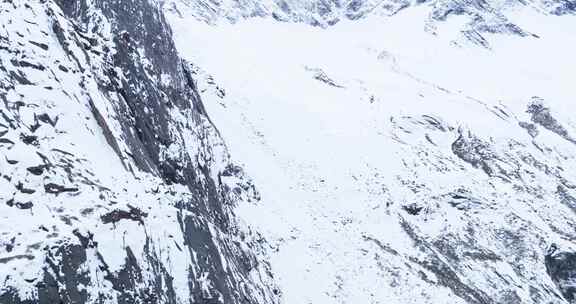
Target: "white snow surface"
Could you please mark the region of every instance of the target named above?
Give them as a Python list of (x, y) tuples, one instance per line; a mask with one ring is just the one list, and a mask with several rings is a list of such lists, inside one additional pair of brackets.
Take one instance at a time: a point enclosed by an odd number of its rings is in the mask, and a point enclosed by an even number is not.
[[(537, 36), (489, 35), (491, 49), (456, 42), (463, 20), (450, 17), (433, 36), (424, 29), (429, 7), (421, 6), (405, 10), (390, 18), (376, 16), (354, 21), (344, 21), (325, 29), (302, 24), (277, 22), (271, 18), (246, 19), (233, 24), (208, 25), (192, 16), (181, 16), (168, 12), (180, 53), (194, 65), (204, 104), (236, 161), (242, 163), (263, 197), (260, 203), (242, 203), (236, 213), (270, 241), (271, 266), (280, 287), (284, 303), (466, 303), (466, 299), (426, 265), (444, 263), (462, 283), (502, 303), (565, 303), (546, 272), (543, 257), (550, 243), (573, 249), (575, 214), (558, 196), (559, 186), (573, 196), (576, 179), (576, 145), (568, 139), (576, 137), (576, 95), (573, 82), (576, 77), (576, 19), (572, 16), (549, 16), (527, 8), (510, 14), (514, 22)], [(568, 134), (565, 138), (537, 124), (538, 134), (533, 138), (519, 122), (531, 123), (528, 104), (541, 101)], [(475, 138), (484, 144), (487, 170), (475, 167), (454, 154), (452, 146), (460, 138)], [(406, 211), (410, 206), (421, 209), (415, 216)]]

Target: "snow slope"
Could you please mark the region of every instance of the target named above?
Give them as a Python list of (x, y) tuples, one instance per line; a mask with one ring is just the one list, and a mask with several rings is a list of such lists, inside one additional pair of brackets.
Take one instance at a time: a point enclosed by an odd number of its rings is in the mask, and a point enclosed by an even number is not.
[(567, 303), (574, 299), (576, 197), (576, 123), (572, 115), (576, 109), (575, 75), (576, 19), (572, 15), (554, 16), (530, 8), (506, 12), (515, 25), (534, 35), (484, 34), (490, 49), (459, 40), (468, 20), (456, 14), (437, 24), (435, 35), (426, 30), (430, 7), (425, 5), (405, 9), (389, 18), (374, 16), (354, 21), (344, 21), (325, 29), (302, 24), (278, 22), (272, 18), (243, 19), (234, 24), (207, 25), (201, 18), (166, 10), (174, 31), (177, 48), (191, 63), (207, 111), (225, 139), (235, 160), (242, 162), (259, 190), (262, 200), (259, 204), (241, 203), (237, 214), (263, 234), (270, 244), (271, 266), (285, 303)]

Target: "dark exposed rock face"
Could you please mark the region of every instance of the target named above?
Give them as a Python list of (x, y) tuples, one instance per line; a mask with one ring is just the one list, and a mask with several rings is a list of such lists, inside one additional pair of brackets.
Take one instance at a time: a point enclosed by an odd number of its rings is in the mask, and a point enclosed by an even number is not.
[(560, 124), (557, 120), (551, 113), (549, 108), (544, 105), (544, 101), (538, 97), (533, 97), (531, 102), (528, 106), (527, 112), (531, 115), (531, 119), (534, 123), (539, 125), (563, 138), (568, 141), (572, 143), (576, 144), (576, 139), (572, 138), (566, 128)]
[(552, 11), (553, 14), (558, 15), (574, 14), (576, 11), (576, 1), (570, 0), (559, 0), (561, 1), (556, 1), (556, 6)]
[(576, 300), (576, 284), (574, 283), (576, 279), (576, 253), (572, 252), (560, 252), (555, 244), (553, 244), (546, 255), (545, 260), (547, 271), (553, 281), (555, 282), (565, 299), (572, 303)]
[(130, 220), (138, 222), (143, 224), (143, 220), (149, 215), (146, 213), (141, 211), (140, 209), (129, 206), (129, 211), (121, 210), (114, 210), (106, 214), (101, 217), (103, 223), (107, 224), (108, 223), (116, 223), (122, 220)]
[[(278, 301), (260, 246), (249, 233), (239, 229), (232, 209), (239, 196), (219, 181), (220, 171), (232, 167), (217, 131), (207, 116), (186, 63), (177, 54), (169, 28), (156, 2), (147, 0), (51, 0), (47, 1), (5, 1), (0, 4), (0, 26), (11, 35), (9, 39), (0, 39), (0, 124), (1, 154), (19, 149), (37, 158), (37, 165), (18, 168), (18, 153), (6, 162), (17, 169), (2, 181), (22, 190), (17, 194), (0, 192), (0, 198), (12, 204), (2, 204), (0, 213), (15, 212), (11, 217), (26, 216), (14, 229), (13, 233), (4, 231), (0, 239), (0, 269), (0, 304), (38, 303), (274, 303)], [(21, 270), (2, 273), (16, 260), (28, 260), (42, 275), (37, 278), (24, 277)], [(17, 94), (22, 85), (56, 92), (32, 104), (31, 100), (41, 95)], [(95, 157), (83, 145), (103, 136), (103, 153), (112, 153)], [(70, 123), (77, 117), (95, 124)], [(4, 248), (4, 234), (15, 238)], [(108, 177), (99, 167), (105, 167), (116, 173)], [(85, 132), (82, 138), (73, 139), (73, 132)], [(30, 44), (11, 42), (15, 39), (30, 40)], [(119, 168), (110, 165), (109, 158), (114, 158)], [(29, 122), (23, 119), (25, 113), (34, 119)], [(21, 96), (22, 100), (12, 101), (10, 96)], [(18, 31), (12, 24), (22, 22)], [(135, 190), (140, 183), (147, 189)], [(233, 176), (239, 179), (246, 178), (239, 173)], [(35, 234), (43, 235), (34, 243)], [(239, 188), (236, 192), (255, 190)], [(42, 214), (49, 209), (52, 215)]]
[[(130, 148), (131, 156), (140, 169), (150, 172), (158, 173), (171, 182), (180, 183), (191, 183), (195, 178), (189, 167), (189, 159), (178, 160), (182, 165), (176, 165), (168, 161), (160, 161), (161, 149), (180, 139), (178, 134), (170, 134), (170, 127), (173, 120), (169, 112), (173, 110), (183, 111), (192, 110), (192, 116), (204, 115), (203, 108), (195, 90), (193, 81), (189, 78), (186, 66), (178, 56), (171, 37), (170, 29), (166, 23), (163, 15), (156, 6), (147, 1), (127, 1), (123, 0), (109, 1), (72, 1), (60, 0), (59, 3), (64, 13), (87, 32), (99, 31), (98, 25), (88, 26), (95, 21), (90, 15), (92, 9), (100, 9), (106, 19), (113, 20), (114, 31), (113, 42), (117, 51), (110, 56), (110, 61), (106, 63), (104, 78), (101, 84), (104, 94), (115, 95), (119, 98), (119, 112), (123, 135)], [(169, 84), (160, 82), (160, 76), (171, 80)], [(120, 68), (124, 75), (117, 75), (113, 69)]]
[(494, 153), (491, 150), (489, 144), (477, 138), (470, 134), (461, 133), (457, 140), (452, 145), (452, 149), (453, 153), (463, 160), (472, 165), (473, 167), (481, 169), (487, 174), (491, 176), (495, 174), (494, 165), (493, 167), (492, 162), (495, 157)]

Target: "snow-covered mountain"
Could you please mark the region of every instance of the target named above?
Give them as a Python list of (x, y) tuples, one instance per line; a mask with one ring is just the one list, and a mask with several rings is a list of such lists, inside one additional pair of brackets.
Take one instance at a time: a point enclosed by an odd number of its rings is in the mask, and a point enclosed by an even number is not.
[(576, 75), (576, 3), (572, 0), (478, 1), (340, 0), (3, 0), (0, 7), (0, 304), (41, 303), (196, 303), (200, 304), (231, 303), (479, 303), (576, 303), (576, 133), (574, 80)]
[(433, 7), (432, 19), (439, 21), (454, 15), (469, 15), (479, 19), (498, 19), (504, 22), (506, 14), (506, 9), (522, 7), (532, 7), (542, 12), (558, 15), (574, 13), (576, 2), (569, 0), (529, 0), (525, 1), (481, 0), (344, 0), (223, 0), (216, 1), (200, 0), (164, 0), (165, 7), (183, 17), (190, 13), (197, 19), (210, 23), (216, 23), (220, 20), (235, 22), (246, 18), (259, 17), (272, 17), (280, 21), (303, 22), (318, 26), (325, 26), (332, 25), (342, 20), (355, 20), (375, 15), (382, 16), (391, 16), (407, 8), (424, 5)]

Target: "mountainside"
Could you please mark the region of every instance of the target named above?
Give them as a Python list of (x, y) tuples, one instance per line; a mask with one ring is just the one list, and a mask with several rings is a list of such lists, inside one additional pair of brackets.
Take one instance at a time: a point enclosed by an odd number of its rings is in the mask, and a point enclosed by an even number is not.
[(576, 106), (573, 81), (576, 77), (576, 3), (572, 0), (442, 0), (420, 1), (398, 0), (213, 0), (5, 0), (0, 3), (0, 304), (73, 303), (307, 304), (358, 303), (473, 304), (576, 303)]
[[(576, 136), (574, 79), (576, 42), (576, 18), (570, 14), (559, 16), (528, 7), (497, 10), (530, 35), (490, 31), (483, 33), (484, 45), (461, 39), (469, 24), (466, 16), (450, 16), (436, 23), (437, 30), (429, 31), (431, 9), (448, 9), (424, 4), (402, 10), (390, 17), (374, 15), (324, 28), (266, 18), (246, 18), (234, 23), (206, 24), (204, 20), (165, 9), (173, 26), (177, 47), (190, 62), (208, 113), (220, 130), (234, 158), (243, 163), (263, 198), (259, 204), (242, 204), (236, 213), (260, 231), (271, 244), (270, 263), (286, 303), (575, 303), (575, 278)], [(458, 2), (471, 12), (479, 2)]]
[(240, 200), (258, 200), (258, 194), (240, 168), (231, 162), (222, 140), (206, 114), (187, 65), (177, 54), (169, 28), (157, 4), (146, 1), (62, 1), (1, 1), (0, 6), (0, 223), (0, 303), (276, 303), (277, 299), (266, 262), (262, 260), (260, 237), (235, 219), (233, 208)]

